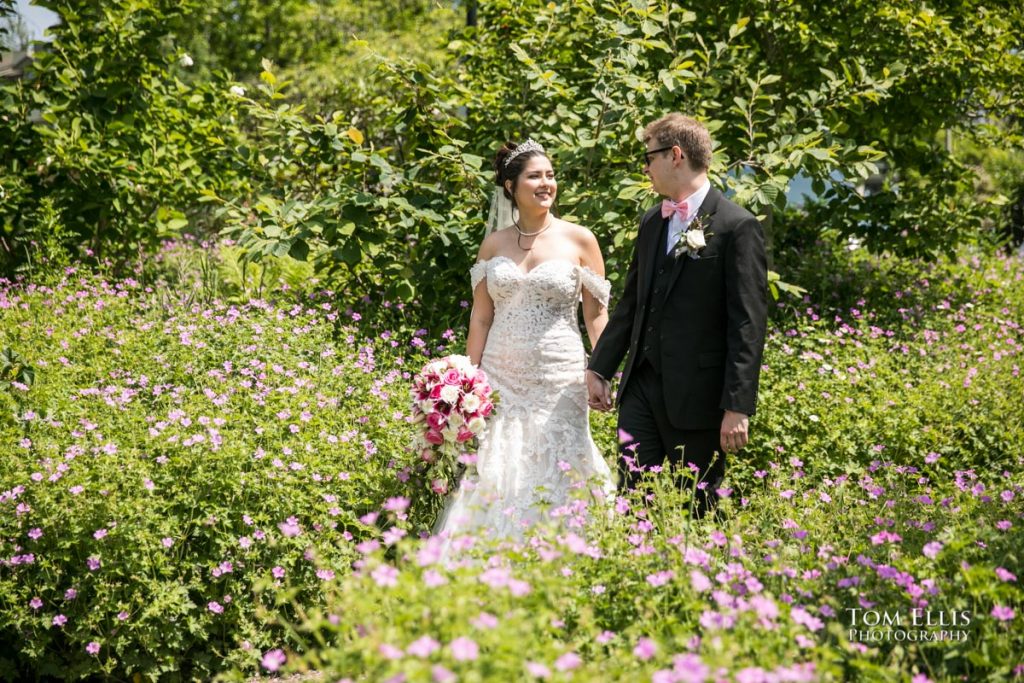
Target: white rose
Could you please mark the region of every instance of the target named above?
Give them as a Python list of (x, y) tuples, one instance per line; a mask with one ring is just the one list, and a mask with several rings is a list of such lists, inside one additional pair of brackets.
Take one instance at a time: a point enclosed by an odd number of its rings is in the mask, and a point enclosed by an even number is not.
[(472, 413), (477, 411), (481, 404), (480, 398), (475, 394), (470, 393), (462, 398), (462, 408), (467, 412)]
[(439, 361), (433, 361), (427, 365), (424, 369), (425, 374), (441, 375), (446, 368), (445, 362), (437, 360)]
[(458, 413), (453, 411), (450, 415), (448, 419), (448, 423), (454, 427), (458, 427), (465, 424), (465, 420), (462, 415)]
[(230, 93), (238, 97), (244, 97), (246, 91), (242, 86), (237, 85), (230, 87)]
[(193, 66), (194, 62), (190, 55), (185, 54), (180, 57), (179, 62), (180, 66), (187, 68)]
[(454, 442), (457, 440), (458, 432), (459, 431), (457, 427), (453, 427), (450, 422), (442, 431), (442, 435), (447, 442)]
[(441, 388), (440, 399), (448, 404), (453, 405), (458, 401), (460, 394), (460, 388), (457, 386), (451, 385), (447, 385)]
[(435, 403), (431, 400), (427, 399), (419, 402), (419, 406), (425, 415), (434, 412), (435, 407)]
[(470, 360), (467, 356), (459, 355), (450, 356), (451, 366), (463, 373), (465, 373), (474, 368)]
[(474, 434), (480, 434), (484, 430), (485, 426), (485, 420), (481, 417), (476, 417), (467, 422), (467, 428)]
[(685, 237), (687, 247), (692, 250), (698, 250), (706, 246), (705, 237), (703, 231), (694, 229), (686, 232)]

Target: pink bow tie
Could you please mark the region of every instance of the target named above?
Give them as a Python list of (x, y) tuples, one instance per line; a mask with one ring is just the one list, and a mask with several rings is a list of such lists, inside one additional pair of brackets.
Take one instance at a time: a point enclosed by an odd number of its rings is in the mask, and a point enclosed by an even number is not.
[(685, 201), (677, 203), (667, 199), (662, 201), (661, 210), (662, 218), (669, 218), (673, 213), (678, 214), (680, 220), (685, 221), (688, 215), (688, 206)]

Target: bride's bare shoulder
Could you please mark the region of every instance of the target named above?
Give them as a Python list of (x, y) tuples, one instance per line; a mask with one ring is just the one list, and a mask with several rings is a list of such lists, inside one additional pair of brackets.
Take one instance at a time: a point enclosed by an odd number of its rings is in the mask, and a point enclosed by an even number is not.
[(597, 241), (596, 237), (591, 230), (578, 224), (560, 219), (566, 234), (572, 238), (579, 246), (585, 249), (593, 248), (597, 246)]
[(486, 236), (481, 245), (478, 254), (477, 261), (484, 261), (500, 254), (503, 250), (503, 246), (507, 244), (512, 227), (507, 228), (495, 231)]

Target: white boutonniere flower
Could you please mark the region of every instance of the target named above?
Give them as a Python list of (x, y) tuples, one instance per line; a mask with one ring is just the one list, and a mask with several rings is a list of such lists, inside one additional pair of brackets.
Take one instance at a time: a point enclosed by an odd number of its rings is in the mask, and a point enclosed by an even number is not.
[(706, 231), (706, 227), (703, 223), (702, 216), (697, 216), (691, 222), (687, 230), (681, 233), (673, 249), (673, 255), (677, 258), (684, 254), (688, 256), (692, 259), (700, 259), (700, 252), (706, 247), (706, 239), (714, 235)]

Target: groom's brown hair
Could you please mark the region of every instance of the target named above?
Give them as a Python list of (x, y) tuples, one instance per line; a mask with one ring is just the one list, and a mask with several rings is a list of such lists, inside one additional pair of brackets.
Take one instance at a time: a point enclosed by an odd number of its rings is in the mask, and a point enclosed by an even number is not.
[(643, 140), (644, 144), (653, 139), (659, 147), (679, 146), (689, 162), (690, 167), (696, 171), (707, 171), (710, 166), (712, 155), (712, 142), (707, 128), (697, 120), (679, 113), (670, 113), (647, 125), (643, 132)]

